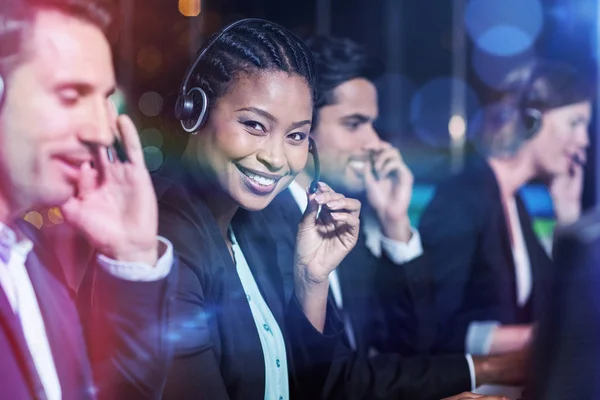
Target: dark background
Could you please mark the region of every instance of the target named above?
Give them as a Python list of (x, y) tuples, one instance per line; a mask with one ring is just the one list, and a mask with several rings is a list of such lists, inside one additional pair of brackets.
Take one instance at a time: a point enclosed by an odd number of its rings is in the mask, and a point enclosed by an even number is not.
[[(144, 140), (143, 128), (154, 128), (161, 132), (163, 145), (167, 146), (178, 137), (178, 126), (163, 116), (172, 104), (184, 73), (195, 52), (209, 35), (230, 22), (245, 17), (260, 17), (279, 23), (303, 36), (320, 32), (349, 37), (365, 45), (388, 65), (388, 72), (397, 76), (401, 83), (389, 92), (380, 93), (380, 121), (377, 126), (383, 137), (399, 146), (418, 183), (434, 183), (449, 169), (450, 155), (447, 131), (435, 133), (433, 142), (416, 134), (408, 119), (409, 103), (416, 90), (437, 78), (456, 76), (455, 60), (463, 60), (465, 67), (462, 77), (475, 92), (479, 105), (485, 104), (494, 91), (479, 79), (471, 62), (475, 46), (468, 37), (457, 41), (456, 33), (465, 31), (463, 19), (455, 16), (455, 6), (460, 7), (462, 0), (324, 0), (299, 1), (279, 0), (203, 0), (199, 17), (185, 17), (179, 13), (176, 1), (152, 0), (135, 0), (121, 6), (121, 27), (116, 53), (117, 71), (127, 98), (128, 111), (139, 126)], [(595, 0), (550, 0), (542, 2), (544, 13), (544, 27), (534, 46), (537, 56), (560, 59), (578, 65), (589, 66), (595, 57), (597, 42), (597, 5)], [(592, 141), (586, 173), (586, 184), (583, 202), (586, 208), (597, 204), (599, 188), (598, 179), (596, 125), (595, 120), (590, 129)], [(161, 116), (148, 117), (141, 113), (138, 106), (139, 96), (149, 91), (157, 92), (163, 99)], [(453, 106), (448, 102), (446, 112)]]

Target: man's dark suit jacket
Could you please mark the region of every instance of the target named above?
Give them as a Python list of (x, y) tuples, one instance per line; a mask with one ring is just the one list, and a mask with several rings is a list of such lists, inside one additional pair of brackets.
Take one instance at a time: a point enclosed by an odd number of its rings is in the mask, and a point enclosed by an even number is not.
[(464, 352), (466, 336), (469, 324), (474, 321), (498, 321), (502, 324), (531, 323), (540, 311), (547, 282), (552, 271), (552, 262), (533, 231), (530, 218), (521, 198), (515, 195), (522, 230), (531, 265), (533, 289), (528, 303), (521, 307), (517, 302), (515, 267), (510, 240), (498, 184), (493, 171), (481, 156), (471, 155), (462, 172), (449, 178), (438, 186), (434, 197), (422, 215), (420, 226), (420, 231), (425, 254), (429, 257), (432, 272), (435, 278), (436, 307), (440, 323), (437, 352)]
[[(336, 360), (329, 372), (328, 379), (319, 398), (328, 399), (439, 399), (471, 389), (469, 369), (464, 355), (428, 356), (435, 334), (435, 318), (427, 314), (434, 311), (430, 280), (424, 260), (420, 258), (410, 263), (400, 266), (394, 264), (384, 256), (380, 260), (367, 248), (362, 233), (355, 247), (337, 268), (342, 294), (344, 312), (349, 316), (357, 345), (356, 351), (351, 351), (347, 343), (338, 345)], [(287, 247), (280, 249), (279, 258), (284, 259), (292, 257), (297, 229), (301, 216), (299, 207), (287, 189), (280, 194), (264, 212), (269, 224), (277, 233), (278, 241), (287, 241)], [(380, 354), (370, 357), (369, 351), (373, 348)], [(289, 261), (281, 264), (291, 265)]]
[(552, 296), (548, 300), (547, 309), (538, 326), (534, 346), (534, 354), (532, 364), (533, 381), (527, 396), (527, 400), (565, 400), (596, 399), (600, 398), (600, 345), (600, 211), (595, 210), (573, 225), (558, 231), (554, 247), (554, 257), (556, 272), (552, 286)]
[[(34, 246), (26, 261), (26, 267), (38, 300), (53, 358), (61, 387), (63, 399), (159, 399), (163, 388), (171, 356), (171, 346), (166, 339), (168, 308), (176, 283), (176, 271), (174, 267), (169, 277), (157, 282), (147, 283), (129, 282), (115, 278), (101, 268), (97, 268), (93, 297), (93, 307), (78, 315), (73, 293), (68, 289), (61, 266), (53, 252), (44, 245), (43, 239), (32, 225), (24, 222), (18, 224), (21, 231), (34, 242)], [(23, 334), (20, 322), (14, 313), (4, 292), (0, 287), (0, 359), (0, 397), (8, 399), (45, 399), (45, 393)], [(88, 334), (84, 339), (82, 324)]]
[[(265, 394), (265, 364), (260, 340), (245, 293), (228, 249), (211, 211), (205, 201), (206, 191), (200, 188), (188, 174), (175, 164), (166, 166), (153, 177), (159, 201), (159, 233), (173, 243), (180, 259), (180, 277), (172, 336), (176, 343), (175, 357), (165, 391), (165, 399), (263, 399)], [(268, 232), (260, 213), (253, 213), (240, 209), (232, 222), (234, 232), (263, 297), (281, 328), (286, 344), (292, 398), (313, 399), (323, 385), (342, 327), (334, 309), (329, 309), (324, 334), (319, 333), (306, 318), (293, 293), (293, 275), (281, 273), (292, 269), (292, 265), (278, 265), (279, 243)]]

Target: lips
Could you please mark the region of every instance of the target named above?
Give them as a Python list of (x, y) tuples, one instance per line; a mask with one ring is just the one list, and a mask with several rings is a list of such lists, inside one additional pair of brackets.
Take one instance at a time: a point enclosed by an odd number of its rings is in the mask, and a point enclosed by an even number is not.
[(366, 166), (367, 162), (363, 160), (352, 160), (349, 162), (349, 166), (354, 169), (362, 172)]
[(282, 176), (278, 175), (264, 173), (259, 171), (249, 169), (236, 165), (247, 188), (255, 194), (266, 195), (273, 192)]
[(61, 164), (63, 170), (68, 177), (73, 180), (78, 180), (82, 165), (90, 160), (87, 158), (71, 156), (58, 156), (54, 158)]

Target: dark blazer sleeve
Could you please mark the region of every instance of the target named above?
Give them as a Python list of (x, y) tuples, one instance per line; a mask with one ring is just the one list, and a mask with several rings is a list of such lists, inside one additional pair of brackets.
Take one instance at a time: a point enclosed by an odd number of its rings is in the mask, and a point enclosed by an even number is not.
[(600, 256), (600, 211), (594, 210), (584, 216), (573, 225), (558, 230), (553, 250), (556, 270), (552, 286), (552, 294), (545, 306), (545, 312), (538, 326), (531, 365), (532, 378), (526, 399), (531, 400), (558, 400), (593, 399), (600, 398), (600, 386), (597, 376), (600, 366), (600, 348), (597, 344), (600, 336), (600, 320), (598, 312), (600, 301), (600, 271), (598, 267)]
[[(383, 330), (374, 334), (380, 338), (388, 338), (378, 346), (375, 342), (362, 344), (365, 348), (352, 351), (345, 341), (338, 343), (334, 360), (329, 369), (328, 378), (321, 393), (321, 399), (345, 399), (349, 400), (368, 399), (404, 399), (437, 400), (471, 389), (470, 373), (465, 356), (460, 354), (456, 355), (428, 356), (427, 352), (417, 355), (415, 346), (425, 346), (425, 341), (421, 344), (419, 340), (419, 331), (412, 326), (404, 325), (415, 323), (415, 314), (409, 310), (411, 322), (396, 319), (395, 330), (388, 326), (378, 327)], [(374, 355), (367, 354), (369, 345), (377, 346), (381, 353)], [(400, 353), (408, 348), (414, 352), (412, 356)], [(369, 326), (356, 328), (378, 329), (375, 324)], [(370, 311), (375, 314), (378, 310), (374, 308)], [(426, 341), (432, 342), (430, 334)], [(405, 316), (394, 315), (400, 319)]]
[(128, 281), (114, 277), (102, 267), (95, 265), (94, 270), (94, 279), (89, 291), (90, 299), (89, 307), (81, 317), (84, 325), (98, 399), (157, 399), (161, 396), (172, 357), (173, 347), (168, 338), (168, 320), (171, 312), (177, 277), (177, 270), (175, 264), (166, 278), (152, 282), (138, 282)]
[(325, 399), (343, 399), (347, 400), (370, 399), (405, 399), (438, 400), (470, 389), (470, 376), (466, 358), (462, 355), (404, 357), (397, 353), (389, 353), (376, 355), (371, 357), (353, 352), (347, 347), (340, 346), (337, 350), (337, 362), (333, 364), (325, 387), (320, 398)]
[[(396, 265), (384, 255), (380, 258), (372, 257), (374, 261), (370, 266), (376, 269), (372, 288), (368, 289), (373, 295), (373, 302), (363, 305), (368, 309), (363, 323), (367, 326), (354, 325), (355, 330), (362, 330), (364, 343), (358, 345), (364, 347), (355, 353), (342, 344), (339, 349), (338, 362), (333, 365), (323, 398), (366, 399), (440, 399), (471, 389), (470, 371), (464, 355), (430, 355), (434, 342), (436, 330), (431, 276), (428, 272), (426, 258), (420, 257), (404, 265)], [(380, 353), (370, 357), (367, 350), (372, 346)], [(338, 392), (343, 387), (343, 395)]]
[(422, 216), (419, 230), (421, 235), (424, 251), (428, 258), (435, 288), (435, 308), (439, 325), (438, 348), (447, 352), (464, 352), (466, 335), (470, 322), (480, 319), (479, 315), (486, 315), (483, 309), (480, 313), (476, 308), (462, 310), (461, 305), (464, 301), (464, 295), (476, 254), (479, 238), (479, 228), (477, 222), (477, 215), (480, 208), (472, 205), (470, 199), (463, 197), (464, 193), (459, 189), (445, 185), (441, 185)]
[(374, 287), (376, 306), (379, 312), (376, 316), (376, 324), (380, 326), (379, 333), (376, 337), (377, 348), (387, 352), (394, 352), (407, 356), (412, 356), (429, 354), (433, 351), (437, 329), (437, 320), (435, 308), (435, 295), (432, 275), (430, 269), (427, 255), (423, 255), (402, 265), (395, 265), (385, 254), (378, 260), (374, 280)]
[(205, 289), (207, 284), (204, 280), (202, 260), (206, 259), (207, 254), (202, 243), (195, 240), (199, 238), (198, 227), (184, 207), (178, 207), (176, 202), (160, 200), (159, 233), (168, 238), (176, 246), (179, 259), (179, 280), (175, 302), (175, 309), (171, 322), (170, 336), (175, 343), (175, 353), (172, 366), (169, 372), (163, 398), (174, 399), (200, 399), (213, 400), (230, 399), (223, 381), (208, 324), (208, 305), (205, 301)]

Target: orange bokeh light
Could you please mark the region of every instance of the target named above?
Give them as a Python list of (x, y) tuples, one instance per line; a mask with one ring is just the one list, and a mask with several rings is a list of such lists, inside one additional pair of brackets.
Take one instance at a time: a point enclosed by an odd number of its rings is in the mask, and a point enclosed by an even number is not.
[(183, 15), (187, 17), (191, 17), (198, 16), (201, 10), (201, 0), (179, 0), (178, 4), (179, 12)]

